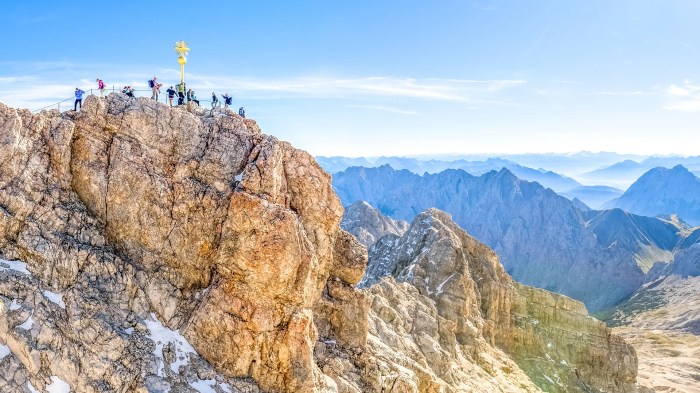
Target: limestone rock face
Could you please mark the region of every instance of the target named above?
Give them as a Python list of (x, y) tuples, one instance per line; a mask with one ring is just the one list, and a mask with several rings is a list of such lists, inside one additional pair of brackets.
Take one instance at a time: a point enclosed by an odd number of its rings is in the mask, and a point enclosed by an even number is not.
[[(325, 335), (342, 337), (358, 346), (364, 346), (367, 316), (358, 315), (354, 334), (338, 332), (346, 314), (359, 313), (349, 302), (315, 307), (325, 294), (366, 304), (362, 294), (352, 287), (364, 274), (366, 253), (353, 237), (338, 228), (343, 209), (330, 185), (330, 178), (308, 154), (261, 132), (255, 122), (225, 111), (171, 109), (154, 101), (111, 93), (106, 99), (87, 97), (81, 113), (44, 112), (37, 114), (0, 105), (0, 256), (9, 262), (0, 265), (0, 341), (11, 348), (6, 385), (17, 390), (29, 382), (42, 389), (55, 376), (79, 391), (192, 391), (198, 383), (250, 390), (259, 387), (268, 391), (316, 391), (327, 382), (312, 357), (318, 333), (314, 318), (314, 306)], [(175, 340), (148, 339), (160, 331)], [(343, 286), (343, 295), (332, 295), (337, 286)], [(24, 274), (11, 267), (26, 266)], [(50, 301), (60, 299), (61, 307)]]
[[(421, 328), (412, 327), (413, 341), (417, 343), (423, 356), (431, 355), (440, 359), (456, 358), (465, 353), (478, 364), (484, 363), (484, 346), (493, 346), (509, 355), (537, 386), (546, 391), (602, 391), (633, 392), (639, 389), (635, 384), (637, 359), (633, 348), (588, 314), (580, 302), (542, 290), (517, 284), (506, 273), (494, 252), (468, 235), (452, 221), (446, 213), (432, 209), (417, 216), (403, 237), (386, 236), (370, 250), (369, 273), (376, 262), (382, 264), (384, 272), (402, 282), (411, 283), (426, 304), (432, 305), (433, 316), (428, 312), (411, 315), (408, 319), (421, 320), (439, 319), (441, 323), (423, 336), (414, 332), (429, 328), (421, 323)], [(382, 321), (406, 320), (380, 304), (384, 301), (376, 298), (373, 307), (376, 335), (387, 329)], [(446, 367), (439, 366), (432, 371), (447, 382), (459, 378)], [(393, 285), (393, 279), (384, 280), (369, 289), (373, 293), (384, 293)], [(493, 375), (500, 375), (506, 368), (497, 369), (485, 367)]]
[(382, 214), (379, 210), (372, 207), (369, 203), (362, 201), (357, 201), (346, 208), (341, 220), (341, 227), (357, 238), (357, 240), (368, 248), (372, 246), (378, 239), (387, 234), (393, 234), (399, 236), (403, 235), (409, 227), (408, 222), (401, 220), (395, 220)]

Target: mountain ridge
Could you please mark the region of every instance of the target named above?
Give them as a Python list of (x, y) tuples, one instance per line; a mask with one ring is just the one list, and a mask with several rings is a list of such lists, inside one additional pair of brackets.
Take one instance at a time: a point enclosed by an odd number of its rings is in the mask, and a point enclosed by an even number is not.
[[(507, 270), (518, 282), (555, 291), (583, 301), (592, 311), (606, 309), (630, 295), (644, 282), (646, 273), (655, 262), (667, 262), (672, 249), (669, 241), (657, 243), (644, 240), (644, 231), (633, 229), (635, 243), (632, 249), (610, 246), (613, 242), (602, 245), (595, 231), (604, 231), (604, 226), (595, 223), (613, 223), (616, 216), (600, 211), (581, 211), (569, 200), (535, 183), (519, 180), (507, 170), (493, 171), (478, 177), (459, 170), (447, 170), (437, 174), (416, 175), (406, 170), (396, 171), (387, 166), (376, 168), (351, 168), (333, 177), (333, 186), (344, 204), (362, 199), (377, 207), (383, 214), (400, 219), (409, 220), (424, 209), (435, 207), (447, 211), (460, 226), (495, 250), (501, 258)], [(654, 219), (661, 236), (675, 237), (676, 241), (682, 242), (683, 236), (673, 227)], [(639, 220), (624, 219), (620, 225), (634, 227)], [(613, 233), (606, 235), (602, 237), (612, 239)], [(603, 213), (597, 221), (589, 222)]]

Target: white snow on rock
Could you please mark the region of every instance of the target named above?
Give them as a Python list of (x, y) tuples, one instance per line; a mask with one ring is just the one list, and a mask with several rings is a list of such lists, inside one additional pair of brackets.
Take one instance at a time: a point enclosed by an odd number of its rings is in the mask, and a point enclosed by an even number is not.
[(52, 383), (45, 388), (48, 393), (70, 393), (70, 385), (56, 376), (51, 376)]
[(32, 382), (27, 381), (27, 387), (31, 393), (41, 393), (30, 383)]
[(44, 292), (43, 290), (43, 295), (50, 301), (56, 304), (60, 307), (64, 309), (65, 309), (65, 304), (62, 298), (62, 294), (58, 293), (50, 292), (52, 291), (45, 290)]
[(26, 330), (30, 330), (32, 327), (34, 323), (33, 317), (31, 315), (27, 320), (20, 325), (19, 325), (16, 327), (22, 329)]
[(32, 274), (26, 269), (26, 263), (19, 261), (9, 261), (0, 259), (0, 271), (6, 271), (10, 270), (18, 272), (23, 274), (30, 275)]
[(190, 386), (196, 390), (197, 392), (204, 393), (217, 393), (214, 387), (216, 384), (215, 380), (197, 380), (199, 381), (192, 382), (191, 381)]
[(445, 284), (453, 278), (458, 273), (454, 273), (451, 275), (440, 284), (437, 286), (436, 290), (437, 294), (441, 294), (443, 292), (443, 288)]
[(232, 393), (232, 390), (229, 384), (223, 383), (225, 384), (221, 384), (220, 387), (225, 393)]
[(0, 344), (0, 361), (6, 357), (7, 356), (11, 354), (11, 352), (10, 348), (6, 345), (4, 345)]
[(10, 304), (9, 309), (10, 310), (16, 310), (21, 308), (21, 306), (17, 300), (18, 299), (13, 299)]
[(170, 343), (174, 344), (175, 352), (175, 359), (170, 365), (171, 370), (177, 374), (180, 366), (185, 365), (189, 362), (189, 354), (195, 354), (197, 353), (188, 341), (177, 331), (172, 330), (162, 325), (155, 315), (151, 312), (151, 319), (144, 321), (150, 332), (148, 337), (156, 343), (156, 347), (153, 353), (160, 361), (158, 368), (158, 375), (163, 377), (163, 349), (166, 344)]

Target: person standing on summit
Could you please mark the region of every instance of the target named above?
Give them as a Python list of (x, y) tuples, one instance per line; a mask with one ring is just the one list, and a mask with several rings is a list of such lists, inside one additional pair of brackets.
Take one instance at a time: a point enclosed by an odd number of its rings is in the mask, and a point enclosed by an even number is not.
[(168, 98), (170, 106), (171, 108), (173, 105), (173, 100), (176, 93), (176, 92), (173, 88), (173, 86), (170, 86), (170, 88), (166, 90), (167, 95), (168, 93)]
[(79, 105), (82, 110), (82, 97), (85, 92), (77, 87), (76, 86), (75, 93), (75, 98), (74, 111), (77, 111), (77, 107), (78, 109)]
[(158, 92), (159, 94), (157, 79), (155, 75), (152, 79), (147, 82), (149, 86), (152, 90), (152, 96), (151, 98), (157, 101), (158, 99)]
[(98, 86), (98, 90), (100, 94), (100, 97), (103, 97), (103, 94), (106, 86), (104, 82), (101, 79), (97, 78), (96, 81)]
[(178, 84), (177, 83), (176, 87), (178, 95), (178, 105), (182, 105), (185, 103), (185, 99), (186, 83), (182, 82)]

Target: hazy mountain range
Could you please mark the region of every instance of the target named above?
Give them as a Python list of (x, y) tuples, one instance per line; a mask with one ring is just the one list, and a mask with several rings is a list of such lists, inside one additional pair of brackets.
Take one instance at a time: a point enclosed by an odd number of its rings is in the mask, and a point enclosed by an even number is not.
[(581, 211), (574, 203), (537, 183), (520, 180), (507, 169), (474, 176), (462, 170), (447, 170), (437, 174), (417, 175), (407, 170), (395, 170), (387, 165), (377, 168), (350, 168), (333, 176), (333, 185), (345, 206), (362, 199), (395, 219), (410, 220), (420, 212), (433, 206), (450, 213), (455, 221), (478, 239), (493, 248), (499, 255), (509, 273), (520, 282), (565, 294), (585, 302), (591, 310), (600, 310), (615, 305), (638, 289), (646, 279), (646, 274), (655, 262), (667, 263), (673, 260), (675, 254), (697, 241), (690, 229), (681, 222), (634, 215), (618, 209), (606, 211)]

